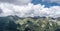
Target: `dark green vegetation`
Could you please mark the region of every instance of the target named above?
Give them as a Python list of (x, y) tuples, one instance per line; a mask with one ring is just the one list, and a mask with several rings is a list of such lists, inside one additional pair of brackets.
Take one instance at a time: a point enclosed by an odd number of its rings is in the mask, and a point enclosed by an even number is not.
[(21, 20), (23, 19), (19, 19), (17, 22), (18, 26), (17, 27), (18, 30), (23, 31), (58, 31), (56, 30), (60, 27), (59, 26), (56, 22), (52, 21), (48, 21), (50, 20), (46, 18), (45, 19), (41, 18), (36, 19), (30, 18), (24, 18), (26, 19)]
[(40, 17), (41, 18), (37, 17), (31, 18), (32, 17), (24, 18), (20, 18), (16, 16), (8, 16), (6, 17), (0, 17), (0, 31), (60, 31), (60, 27), (59, 29), (60, 26), (60, 25), (59, 25), (55, 22), (53, 21), (49, 18), (42, 17), (44, 18)]

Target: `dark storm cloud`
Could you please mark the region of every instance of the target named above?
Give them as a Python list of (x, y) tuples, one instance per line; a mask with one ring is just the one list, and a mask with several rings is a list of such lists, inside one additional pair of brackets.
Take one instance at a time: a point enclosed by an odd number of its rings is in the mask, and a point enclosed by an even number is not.
[(1, 8), (0, 9), (0, 14), (3, 12)]
[(27, 3), (31, 2), (31, 0), (0, 0), (0, 3), (9, 3), (19, 5), (29, 4)]

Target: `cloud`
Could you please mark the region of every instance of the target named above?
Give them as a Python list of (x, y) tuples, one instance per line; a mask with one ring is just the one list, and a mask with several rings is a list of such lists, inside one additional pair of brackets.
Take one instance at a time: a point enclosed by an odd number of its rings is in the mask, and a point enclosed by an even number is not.
[(3, 13), (0, 14), (0, 16), (5, 16), (12, 15), (16, 15), (20, 17), (27, 17), (31, 16), (29, 17), (33, 16), (31, 17), (38, 16), (39, 16), (39, 11), (45, 6), (43, 5), (39, 5), (41, 4), (35, 5), (31, 3), (30, 3), (27, 5), (22, 6), (21, 4), (20, 6), (16, 5), (7, 3), (1, 3), (0, 6), (1, 10), (2, 8)]
[(6, 3), (1, 3), (0, 6), (1, 10), (0, 11), (3, 11), (0, 13), (0, 17), (12, 15), (12, 16), (16, 15), (20, 17), (28, 17), (41, 16), (47, 16), (54, 17), (57, 18), (55, 17), (60, 17), (60, 6), (52, 6), (48, 8), (44, 7), (46, 6), (44, 5), (39, 4), (35, 5), (31, 3), (30, 3), (26, 5), (17, 5)]
[(53, 3), (54, 2), (60, 4), (60, 0), (42, 0), (42, 2)]
[(49, 8), (50, 9), (49, 13), (50, 11), (50, 16), (53, 17), (60, 17), (60, 8), (59, 10), (60, 6), (54, 6)]
[(32, 0), (0, 0), (0, 3), (7, 3), (19, 5), (24, 5), (30, 3), (31, 3)]
[(0, 15), (2, 13), (2, 9), (0, 7)]

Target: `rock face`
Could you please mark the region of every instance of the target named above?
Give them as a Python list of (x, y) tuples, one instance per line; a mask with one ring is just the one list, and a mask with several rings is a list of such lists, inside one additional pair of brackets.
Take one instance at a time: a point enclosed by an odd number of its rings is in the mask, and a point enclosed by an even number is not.
[(18, 30), (23, 31), (55, 31), (59, 29), (60, 31), (59, 26), (56, 22), (55, 22), (51, 20), (50, 22), (48, 17), (48, 19), (44, 18), (46, 19), (37, 18), (39, 19), (26, 18), (22, 20), (20, 18), (17, 22), (17, 24), (20, 24), (16, 27), (18, 27)]
[(55, 19), (58, 21), (60, 21), (60, 17), (59, 17)]

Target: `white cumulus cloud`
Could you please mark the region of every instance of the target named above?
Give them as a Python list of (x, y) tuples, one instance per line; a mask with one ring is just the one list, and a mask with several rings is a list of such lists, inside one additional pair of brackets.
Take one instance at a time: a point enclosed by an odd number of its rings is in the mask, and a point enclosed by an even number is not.
[(20, 17), (28, 17), (41, 16), (45, 16), (56, 17), (60, 17), (60, 6), (52, 6), (48, 8), (44, 7), (46, 6), (44, 5), (39, 4), (35, 5), (31, 3), (26, 4), (28, 5), (16, 5), (8, 3), (0, 3), (0, 9), (1, 13), (0, 11), (0, 17), (12, 15), (14, 15), (12, 16), (16, 15)]

